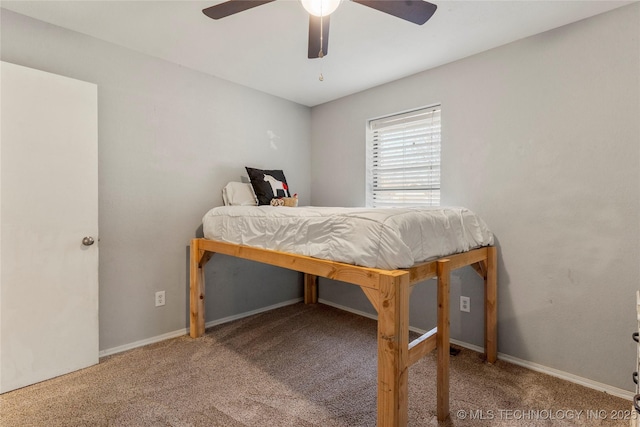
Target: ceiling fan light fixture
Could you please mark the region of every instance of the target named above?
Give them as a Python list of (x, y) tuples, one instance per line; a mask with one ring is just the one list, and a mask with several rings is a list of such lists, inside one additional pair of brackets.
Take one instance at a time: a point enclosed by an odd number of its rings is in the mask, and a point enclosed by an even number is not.
[(320, 17), (323, 16), (327, 16), (334, 12), (338, 7), (342, 0), (300, 0), (301, 3), (305, 10), (312, 15)]

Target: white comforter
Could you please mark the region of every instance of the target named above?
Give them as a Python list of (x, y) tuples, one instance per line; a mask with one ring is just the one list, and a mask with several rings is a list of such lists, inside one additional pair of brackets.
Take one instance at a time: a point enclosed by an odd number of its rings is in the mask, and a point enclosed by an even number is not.
[(466, 208), (454, 207), (374, 209), (370, 208), (302, 207), (295, 208), (264, 206), (225, 206), (212, 209), (203, 218), (204, 237), (209, 239), (298, 254), (368, 267), (387, 269), (407, 268), (419, 262), (493, 244), (493, 236), (482, 219)]

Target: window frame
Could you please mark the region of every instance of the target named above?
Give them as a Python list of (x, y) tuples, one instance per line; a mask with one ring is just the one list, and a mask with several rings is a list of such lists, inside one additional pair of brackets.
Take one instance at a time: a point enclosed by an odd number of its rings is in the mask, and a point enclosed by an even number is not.
[[(436, 103), (423, 107), (415, 108), (366, 120), (366, 207), (440, 206), (442, 129), (442, 103)], [(380, 175), (386, 175), (389, 182), (401, 179), (406, 180), (405, 174), (407, 173), (423, 183), (418, 186), (405, 182), (395, 188), (389, 185), (376, 188), (376, 184), (380, 179)], [(424, 150), (408, 156), (406, 152), (407, 146), (414, 149), (418, 138), (432, 138), (419, 144), (424, 146)], [(387, 140), (386, 159), (380, 160), (380, 145), (386, 136)], [(420, 166), (407, 166), (411, 162), (424, 163)], [(401, 170), (396, 174), (389, 169), (398, 169), (399, 162)], [(397, 137), (400, 132), (405, 133), (400, 141)], [(397, 153), (402, 149), (402, 154), (389, 155), (391, 153)], [(437, 128), (437, 134), (435, 138), (432, 132)], [(425, 199), (421, 201), (420, 193), (424, 194)], [(380, 166), (381, 160), (387, 166)], [(437, 152), (437, 162), (433, 160)], [(386, 193), (388, 197), (380, 197)], [(393, 157), (393, 161), (388, 160)], [(391, 162), (394, 166), (390, 167)]]

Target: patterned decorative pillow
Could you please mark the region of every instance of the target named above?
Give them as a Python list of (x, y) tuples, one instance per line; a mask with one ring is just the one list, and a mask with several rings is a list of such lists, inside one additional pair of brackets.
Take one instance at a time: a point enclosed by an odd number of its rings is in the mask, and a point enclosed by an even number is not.
[(282, 197), (291, 197), (285, 176), (282, 170), (265, 170), (247, 167), (246, 168), (248, 175), (259, 205), (270, 205), (272, 199)]

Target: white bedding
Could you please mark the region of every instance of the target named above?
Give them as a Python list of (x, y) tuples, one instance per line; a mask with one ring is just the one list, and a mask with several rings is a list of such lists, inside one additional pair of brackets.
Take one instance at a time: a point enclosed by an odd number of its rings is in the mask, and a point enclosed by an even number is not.
[(368, 267), (387, 269), (407, 268), (419, 262), (466, 251), (475, 248), (493, 244), (493, 236), (482, 219), (466, 208), (453, 207), (376, 209), (370, 208), (302, 207), (295, 208), (264, 206), (225, 206), (211, 209), (203, 218), (204, 237), (209, 239), (292, 253)]

